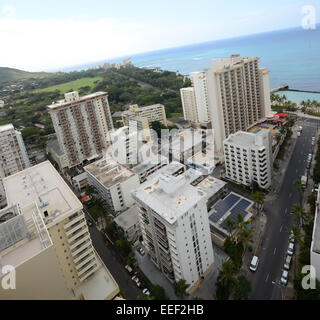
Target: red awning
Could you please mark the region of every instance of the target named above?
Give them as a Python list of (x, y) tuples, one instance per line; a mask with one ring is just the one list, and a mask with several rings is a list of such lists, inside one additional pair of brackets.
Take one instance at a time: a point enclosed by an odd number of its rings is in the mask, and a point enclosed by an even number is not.
[(287, 117), (288, 114), (286, 113), (277, 113), (277, 114), (280, 118), (284, 118)]
[(81, 197), (81, 202), (85, 202), (89, 200), (88, 196), (84, 195)]

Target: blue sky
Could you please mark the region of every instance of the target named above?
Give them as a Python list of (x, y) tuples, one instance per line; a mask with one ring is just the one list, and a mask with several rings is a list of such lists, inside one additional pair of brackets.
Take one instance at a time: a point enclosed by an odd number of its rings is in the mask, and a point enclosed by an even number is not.
[(316, 21), (319, 22), (320, 8), (320, 0), (272, 0), (266, 1), (250, 0), (191, 0), (111, 0), (63, 0), (41, 0), (0, 0), (0, 33), (1, 45), (6, 50), (0, 50), (0, 65), (14, 67), (33, 71), (46, 70), (91, 62), (148, 51), (249, 34), (300, 26), (303, 18), (302, 7), (308, 5), (313, 6), (316, 14)]

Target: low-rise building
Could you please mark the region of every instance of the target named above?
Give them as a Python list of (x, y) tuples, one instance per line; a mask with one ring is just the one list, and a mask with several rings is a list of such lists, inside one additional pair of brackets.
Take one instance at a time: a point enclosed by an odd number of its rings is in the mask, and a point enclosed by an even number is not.
[(167, 120), (166, 116), (165, 107), (161, 104), (157, 104), (148, 106), (142, 107), (137, 106), (139, 105), (131, 105), (129, 106), (129, 110), (123, 112), (122, 115), (123, 124), (127, 126), (129, 124), (129, 120), (133, 118), (140, 117), (147, 119), (149, 123), (156, 121), (162, 122), (164, 126), (167, 126)]
[(116, 217), (114, 220), (117, 226), (122, 228), (124, 233), (124, 237), (129, 241), (136, 242), (134, 241), (138, 240), (141, 235), (141, 231), (140, 226), (138, 215), (138, 209), (136, 205), (133, 205), (133, 206)]
[(87, 172), (84, 172), (78, 175), (73, 177), (72, 180), (74, 186), (80, 191), (85, 188), (88, 184), (88, 179)]
[(114, 160), (110, 156), (106, 156), (101, 159), (92, 163), (84, 168), (88, 175), (88, 183), (96, 188), (101, 198), (116, 212), (124, 210), (130, 207), (134, 204), (130, 191), (138, 187), (140, 184), (138, 175), (131, 170)]
[(232, 235), (234, 235), (238, 231), (234, 230), (230, 232), (227, 221), (230, 219), (236, 222), (239, 214), (241, 214), (244, 221), (250, 220), (253, 215), (253, 202), (235, 193), (231, 192), (228, 196), (216, 203), (211, 209), (208, 214), (209, 215), (210, 227), (212, 239), (217, 246), (223, 247), (225, 240)]
[(226, 172), (226, 178), (236, 183), (247, 186), (251, 186), (254, 181), (263, 189), (267, 189), (271, 186), (273, 162), (271, 137), (270, 130), (262, 129), (257, 132), (249, 133), (240, 131), (234, 134), (231, 134), (224, 142), (224, 153)]

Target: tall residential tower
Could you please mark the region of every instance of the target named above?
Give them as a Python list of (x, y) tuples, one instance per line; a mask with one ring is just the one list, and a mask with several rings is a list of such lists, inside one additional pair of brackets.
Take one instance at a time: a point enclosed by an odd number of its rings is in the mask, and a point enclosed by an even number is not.
[(68, 163), (68, 167), (73, 167), (84, 162), (86, 160), (91, 160), (102, 155), (102, 150), (110, 145), (110, 140), (109, 131), (113, 129), (113, 125), (109, 106), (107, 93), (103, 92), (99, 92), (81, 97), (80, 98), (78, 92), (65, 93), (65, 99), (52, 104), (47, 107), (52, 120), (61, 152), (66, 156)]

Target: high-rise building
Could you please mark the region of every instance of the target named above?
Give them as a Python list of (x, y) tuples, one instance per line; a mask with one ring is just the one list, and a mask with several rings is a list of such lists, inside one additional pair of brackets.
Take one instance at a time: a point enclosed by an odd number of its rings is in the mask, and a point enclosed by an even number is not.
[(12, 124), (0, 126), (0, 201), (4, 200), (5, 197), (2, 179), (6, 177), (29, 167), (30, 165), (28, 157), (24, 143), (20, 132), (15, 130)]
[(73, 167), (84, 162), (86, 160), (91, 160), (102, 155), (102, 150), (110, 145), (110, 140), (109, 131), (113, 129), (113, 125), (108, 100), (108, 94), (104, 92), (99, 92), (81, 97), (80, 98), (78, 92), (65, 93), (65, 99), (52, 104), (47, 107), (52, 120), (61, 152), (68, 158), (68, 167)]
[(185, 120), (189, 121), (193, 123), (207, 126), (210, 121), (210, 116), (209, 111), (207, 90), (206, 77), (203, 72), (192, 72), (190, 74), (192, 83), (192, 87), (184, 88), (180, 90), (181, 94), (181, 98), (183, 107), (184, 116)]
[[(137, 189), (132, 192), (133, 196), (136, 201), (138, 208), (138, 212), (144, 243), (153, 263), (159, 268), (170, 281), (178, 281), (183, 278), (190, 286), (187, 291), (192, 292), (197, 286), (203, 277), (212, 269), (214, 260), (208, 217), (206, 193), (191, 184), (194, 170), (190, 169), (178, 175), (164, 173), (167, 166), (161, 169), (161, 173), (156, 173)], [(175, 165), (174, 162), (168, 169)], [(180, 164), (176, 163), (176, 169)]]
[[(46, 161), (5, 178), (4, 183), (8, 206), (0, 212), (0, 261), (1, 267), (9, 265), (15, 267), (16, 281), (16, 290), (0, 290), (0, 299), (7, 299), (113, 299), (119, 292), (119, 287), (94, 249), (81, 203), (49, 161)], [(0, 272), (0, 278), (5, 275)]]
[(271, 108), (268, 71), (264, 68), (259, 68), (259, 58), (255, 57), (244, 58), (239, 55), (233, 55), (229, 58), (224, 58), (213, 61), (211, 66), (205, 70), (208, 96), (209, 110), (215, 137), (216, 152), (222, 153), (223, 149), (223, 141), (231, 134), (240, 130), (245, 131), (254, 124), (271, 115)]
[(224, 153), (226, 172), (226, 177), (234, 182), (248, 186), (250, 186), (254, 180), (261, 188), (266, 189), (270, 187), (272, 179), (273, 158), (272, 153), (272, 143), (270, 130), (263, 129), (256, 133), (240, 132), (230, 135), (224, 142)]

